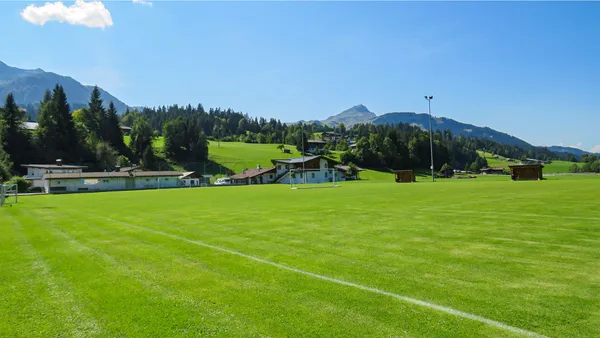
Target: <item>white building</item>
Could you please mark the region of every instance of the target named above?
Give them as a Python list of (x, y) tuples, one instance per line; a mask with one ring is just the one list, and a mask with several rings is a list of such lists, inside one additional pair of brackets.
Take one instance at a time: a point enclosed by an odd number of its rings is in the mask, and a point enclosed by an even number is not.
[(340, 174), (339, 176), (335, 167), (336, 163), (332, 160), (321, 156), (305, 156), (305, 157), (286, 159), (275, 159), (271, 161), (275, 166), (276, 182), (279, 183), (289, 184), (291, 179), (298, 183), (305, 182), (310, 184), (332, 182), (335, 174), (336, 175), (335, 180), (340, 181), (346, 180)]
[(180, 187), (179, 178), (183, 172), (173, 171), (136, 171), (120, 172), (95, 172), (63, 173), (51, 173), (43, 175), (42, 180), (44, 185), (43, 188), (46, 193), (74, 192), (97, 191), (132, 190), (143, 189), (150, 189), (173, 188)]
[(33, 164), (21, 165), (27, 169), (26, 179), (31, 181), (34, 188), (41, 188), (44, 193), (69, 192), (125, 190), (140, 189), (175, 188), (181, 186), (179, 178), (183, 173), (176, 171), (142, 171), (139, 167), (124, 168), (120, 168), (112, 172), (82, 172), (87, 166), (69, 165), (62, 164), (62, 160), (57, 160), (55, 164)]
[(24, 122), (23, 126), (25, 129), (33, 131), (33, 130), (37, 129), (38, 125), (38, 123), (36, 122)]
[(69, 165), (63, 165), (61, 160), (57, 160), (57, 164), (34, 164), (22, 165), (22, 167), (27, 168), (27, 174), (24, 178), (32, 182), (32, 187), (37, 188), (44, 188), (43, 175), (48, 174), (66, 174), (81, 173), (87, 166)]
[(180, 186), (187, 187), (196, 187), (205, 186), (210, 184), (211, 175), (201, 175), (195, 172), (184, 172), (179, 178), (179, 182)]

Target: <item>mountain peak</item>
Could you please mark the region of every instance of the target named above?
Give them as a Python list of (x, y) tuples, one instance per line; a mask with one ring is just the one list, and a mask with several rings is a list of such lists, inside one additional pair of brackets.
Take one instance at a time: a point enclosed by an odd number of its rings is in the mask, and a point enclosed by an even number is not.
[(362, 104), (358, 104), (351, 108), (350, 110), (353, 110), (359, 112), (367, 113), (371, 113), (367, 107), (366, 106)]
[(359, 104), (338, 114), (331, 116), (322, 123), (332, 126), (342, 123), (347, 126), (351, 126), (358, 123), (366, 123), (376, 117), (376, 114), (369, 111), (367, 107), (361, 104)]

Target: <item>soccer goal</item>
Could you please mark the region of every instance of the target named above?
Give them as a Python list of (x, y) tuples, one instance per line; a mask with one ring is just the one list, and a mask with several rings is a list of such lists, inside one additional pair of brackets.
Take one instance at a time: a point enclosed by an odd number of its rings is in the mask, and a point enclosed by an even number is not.
[(309, 171), (311, 170), (304, 171), (301, 169), (290, 169), (290, 189), (300, 189), (323, 188), (330, 188), (339, 187), (338, 183), (339, 179), (337, 172), (338, 171), (334, 169), (325, 171), (326, 172), (318, 171)]
[(0, 185), (0, 206), (16, 204), (18, 201), (18, 189), (16, 184), (11, 184), (9, 185)]

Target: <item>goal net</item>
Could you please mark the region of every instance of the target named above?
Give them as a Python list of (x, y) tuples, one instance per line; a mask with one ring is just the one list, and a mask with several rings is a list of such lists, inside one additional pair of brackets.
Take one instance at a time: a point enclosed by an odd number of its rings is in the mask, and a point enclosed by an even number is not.
[(18, 201), (18, 189), (16, 184), (12, 184), (10, 185), (0, 185), (0, 206), (16, 204)]
[(290, 169), (290, 188), (293, 189), (327, 188), (339, 187), (338, 183), (339, 179), (336, 169), (332, 169), (325, 171), (314, 171), (308, 170), (304, 171), (301, 169)]

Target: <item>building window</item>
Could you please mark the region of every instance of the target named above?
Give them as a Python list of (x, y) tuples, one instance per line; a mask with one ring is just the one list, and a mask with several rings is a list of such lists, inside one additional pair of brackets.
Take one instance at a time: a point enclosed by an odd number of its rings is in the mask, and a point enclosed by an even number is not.
[(301, 178), (303, 178), (303, 174), (301, 172), (300, 177)]
[(273, 179), (273, 175), (271, 173), (269, 176), (269, 179)]
[(167, 181), (170, 179), (166, 178), (163, 180)]
[(281, 165), (278, 165), (277, 168), (277, 170), (281, 170)]
[(296, 177), (295, 173), (292, 173), (291, 176), (291, 178), (295, 179)]
[(315, 179), (313, 178), (315, 178), (315, 173), (311, 173), (311, 178)]
[(146, 180), (147, 182), (151, 180), (147, 178)]
[(57, 181), (57, 184), (60, 184), (60, 181)]
[(327, 168), (328, 166), (326, 162), (324, 165), (324, 168)]
[(328, 177), (328, 173), (326, 171), (324, 174), (325, 179), (326, 178)]

